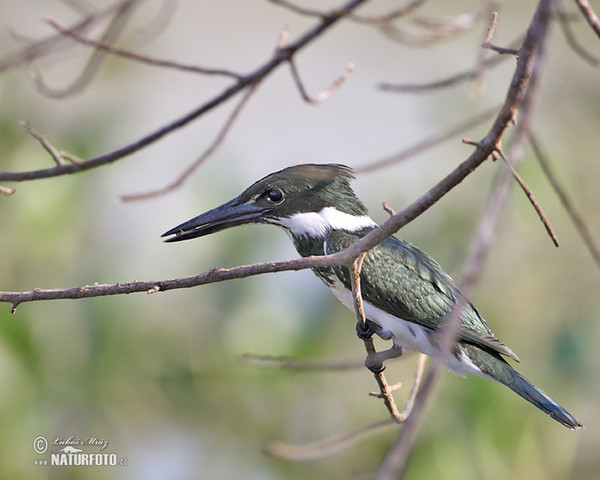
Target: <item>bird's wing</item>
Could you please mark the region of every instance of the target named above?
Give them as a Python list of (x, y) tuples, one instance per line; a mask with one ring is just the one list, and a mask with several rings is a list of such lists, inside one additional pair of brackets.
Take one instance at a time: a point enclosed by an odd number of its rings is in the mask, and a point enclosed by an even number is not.
[[(390, 237), (370, 251), (365, 258), (361, 272), (361, 288), (363, 299), (388, 313), (433, 330), (438, 330), (443, 324), (452, 307), (461, 294), (450, 276), (446, 274), (435, 260), (411, 244), (395, 237)], [(518, 357), (495, 337), (491, 329), (472, 303), (468, 302), (461, 314), (462, 327), (459, 333), (459, 340), (486, 349), (494, 351), (518, 361)], [(326, 239), (326, 253), (330, 254), (343, 250), (365, 235), (338, 231), (332, 231)], [(351, 285), (349, 271), (344, 267), (334, 267), (335, 273), (348, 289)]]

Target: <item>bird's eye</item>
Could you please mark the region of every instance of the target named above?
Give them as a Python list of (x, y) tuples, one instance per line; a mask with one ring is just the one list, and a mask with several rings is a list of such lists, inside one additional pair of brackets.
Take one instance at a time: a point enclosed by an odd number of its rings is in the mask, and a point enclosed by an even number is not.
[(266, 192), (266, 197), (269, 202), (274, 204), (278, 204), (282, 202), (284, 198), (284, 195), (283, 191), (278, 188), (272, 188)]

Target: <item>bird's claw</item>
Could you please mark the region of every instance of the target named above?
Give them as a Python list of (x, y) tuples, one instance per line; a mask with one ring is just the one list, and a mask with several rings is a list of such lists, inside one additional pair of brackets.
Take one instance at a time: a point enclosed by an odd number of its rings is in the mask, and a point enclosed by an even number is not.
[(356, 331), (357, 335), (361, 340), (366, 341), (370, 340), (375, 333), (376, 333), (372, 327), (374, 325), (368, 319), (364, 322), (357, 322), (356, 327)]
[(378, 352), (373, 352), (368, 354), (365, 362), (365, 366), (372, 372), (376, 374), (382, 372), (385, 368), (384, 362), (387, 360), (400, 357), (403, 353), (403, 348), (395, 344), (389, 349), (384, 351)]

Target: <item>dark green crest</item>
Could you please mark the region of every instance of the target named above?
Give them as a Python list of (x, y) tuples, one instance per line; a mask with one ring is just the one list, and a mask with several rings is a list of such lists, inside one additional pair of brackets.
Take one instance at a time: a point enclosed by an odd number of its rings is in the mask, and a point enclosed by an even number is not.
[[(254, 201), (257, 206), (263, 204), (269, 207), (277, 206), (264, 216), (278, 218), (291, 216), (295, 213), (312, 212), (317, 212), (326, 207), (334, 207), (342, 212), (354, 215), (365, 215), (367, 211), (364, 205), (355, 195), (350, 185), (350, 181), (354, 178), (351, 168), (338, 164), (305, 164), (289, 167), (269, 175), (254, 183), (235, 199), (235, 203), (242, 204)], [(281, 197), (277, 192), (281, 192)]]

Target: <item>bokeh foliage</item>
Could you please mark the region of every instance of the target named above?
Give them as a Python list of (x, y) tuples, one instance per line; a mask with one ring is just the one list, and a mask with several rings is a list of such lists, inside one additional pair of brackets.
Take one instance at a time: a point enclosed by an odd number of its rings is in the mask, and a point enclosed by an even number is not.
[[(329, 296), (308, 271), (270, 275), (166, 293), (20, 305), (13, 316), (7, 304), (0, 308), (0, 478), (123, 478), (332, 478), (369, 477), (394, 437), (393, 428), (325, 460), (294, 464), (262, 454), (264, 443), (276, 439), (299, 443), (322, 439), (386, 417), (384, 406), (366, 394), (376, 386), (367, 370), (340, 372), (298, 372), (247, 365), (239, 359), (245, 353), (327, 359), (364, 356), (362, 345), (354, 336), (354, 316)], [(394, 96), (376, 91), (375, 83), (392, 78), (427, 81), (470, 66), (477, 50), (479, 31), (426, 52), (396, 45), (363, 26), (345, 24), (299, 57), (307, 84), (325, 85), (350, 59), (359, 67), (349, 83), (318, 109), (303, 105), (286, 73), (279, 73), (262, 87), (221, 150), (192, 180), (173, 195), (137, 204), (122, 204), (117, 195), (163, 184), (206, 148), (226, 114), (220, 111), (151, 148), (111, 166), (69, 177), (17, 184), (13, 197), (0, 197), (0, 273), (2, 291), (177, 277), (226, 266), (295, 256), (283, 233), (268, 227), (247, 227), (177, 246), (160, 244), (160, 232), (233, 196), (251, 182), (272, 170), (305, 161), (365, 164), (502, 98), (513, 64), (487, 74), (487, 83), (419, 97)], [(520, 170), (556, 228), (562, 246), (555, 250), (523, 194), (515, 188), (474, 300), (498, 336), (522, 358), (521, 371), (587, 424), (582, 432), (568, 432), (503, 387), (478, 379), (447, 376), (427, 416), (406, 478), (483, 479), (596, 479), (598, 474), (600, 371), (597, 348), (600, 338), (599, 272), (529, 151)], [(57, 101), (40, 97), (20, 70), (0, 75), (0, 170), (24, 170), (48, 165), (50, 159), (16, 122), (27, 118), (58, 145), (82, 157), (106, 151), (161, 125), (214, 93), (215, 81), (136, 66), (110, 58), (90, 89), (76, 98)], [(548, 65), (533, 122), (560, 179), (597, 236), (600, 232), (599, 204), (600, 150), (597, 71), (575, 56), (556, 30), (548, 47)], [(165, 32), (143, 47), (130, 33), (125, 45), (164, 57), (249, 69), (264, 58), (285, 21), (300, 33), (311, 21), (263, 2), (182, 2)], [(436, 257), (451, 273), (458, 274), (492, 180), (503, 165), (489, 162), (436, 206), (400, 233)], [(386, 219), (380, 201), (399, 209), (431, 186), (470, 152), (457, 140), (404, 164), (357, 178), (356, 187), (378, 221)], [(110, 441), (107, 450), (128, 458), (128, 467), (100, 468), (34, 467), (33, 439), (39, 435), (54, 438), (95, 436)], [(45, 14), (72, 16), (62, 2), (26, 1), (28, 14), (12, 2), (0, 2), (4, 15), (1, 27), (48, 33), (37, 21)], [(502, 10), (498, 42), (511, 40), (529, 18), (521, 1)], [(388, 378), (410, 384), (416, 359), (412, 355), (388, 366)], [(61, 83), (78, 68), (74, 65), (47, 67), (48, 81)], [(580, 21), (577, 29), (597, 52), (599, 44)], [(4, 32), (2, 55), (19, 47), (15, 40)], [(401, 404), (409, 388), (397, 394)], [(484, 128), (468, 133), (475, 139)]]

